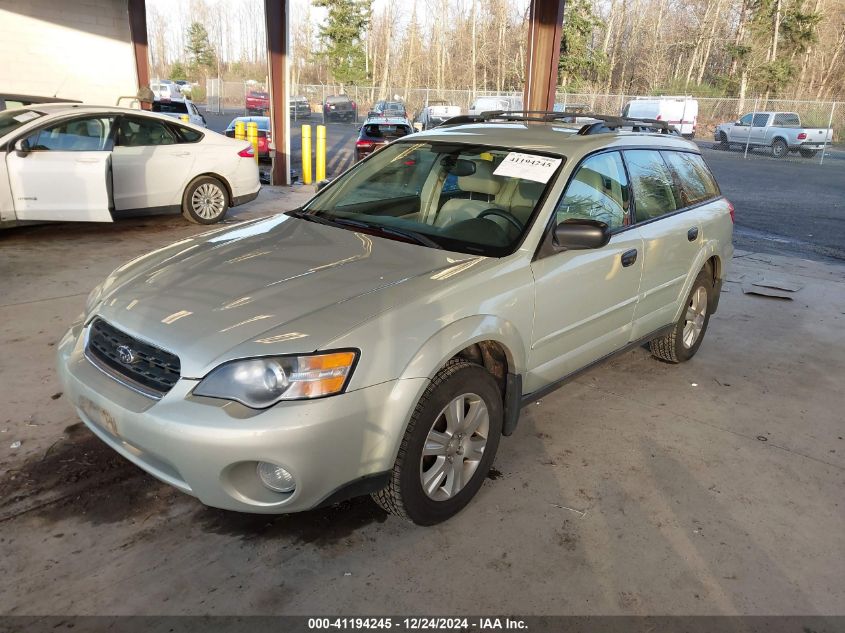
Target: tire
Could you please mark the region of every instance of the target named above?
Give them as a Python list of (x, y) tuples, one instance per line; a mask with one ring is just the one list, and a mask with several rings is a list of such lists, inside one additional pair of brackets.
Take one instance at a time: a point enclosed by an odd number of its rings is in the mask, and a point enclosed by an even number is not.
[(678, 363), (686, 361), (693, 357), (700, 346), (706, 332), (710, 316), (710, 308), (714, 291), (712, 275), (709, 266), (705, 266), (697, 276), (685, 303), (686, 307), (669, 334), (650, 340), (649, 345), (651, 353), (655, 358), (671, 363)]
[(730, 149), (730, 145), (727, 138), (726, 134), (723, 132), (719, 132), (719, 140), (716, 146), (718, 148), (726, 151)]
[[(417, 404), (401, 443), (388, 486), (372, 495), (375, 501), (386, 511), (419, 525), (434, 525), (451, 517), (465, 507), (481, 487), (493, 462), (501, 435), (503, 418), (502, 395), (492, 375), (481, 366), (459, 359), (452, 359), (437, 373)], [(473, 432), (460, 435), (462, 423), (471, 424), (474, 420), (477, 426)], [(461, 421), (459, 416), (446, 414), (451, 405), (467, 416)], [(455, 476), (455, 460), (460, 458), (462, 480)], [(481, 446), (481, 451), (470, 451), (470, 443)], [(429, 483), (429, 492), (424, 489), (423, 479)], [(424, 456), (423, 449), (427, 447), (431, 454)], [(458, 482), (457, 490), (450, 488)], [(480, 456), (474, 461), (470, 455)]]
[(221, 221), (225, 216), (229, 208), (228, 193), (225, 186), (216, 178), (208, 176), (202, 176), (191, 182), (186, 189), (182, 201), (182, 214), (188, 221), (198, 224), (209, 225)]
[(789, 149), (787, 143), (783, 139), (777, 138), (772, 143), (772, 153), (773, 157), (778, 158), (784, 158), (788, 153)]
[(800, 149), (799, 151), (801, 156), (805, 158), (812, 158), (817, 155), (818, 151), (819, 150), (817, 150)]

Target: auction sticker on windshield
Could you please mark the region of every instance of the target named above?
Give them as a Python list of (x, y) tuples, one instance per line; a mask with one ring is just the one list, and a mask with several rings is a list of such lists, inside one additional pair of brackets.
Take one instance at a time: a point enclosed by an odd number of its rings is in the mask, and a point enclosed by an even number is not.
[(547, 184), (561, 163), (563, 159), (530, 154), (510, 152), (494, 171), (494, 175), (519, 178)]

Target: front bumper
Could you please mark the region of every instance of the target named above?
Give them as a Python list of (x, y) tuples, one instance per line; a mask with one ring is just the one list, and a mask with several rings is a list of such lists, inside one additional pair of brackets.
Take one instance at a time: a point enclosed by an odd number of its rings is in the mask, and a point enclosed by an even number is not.
[[(58, 347), (58, 372), (66, 393), (85, 425), (112, 448), (150, 474), (209, 505), (223, 509), (260, 513), (285, 513), (311, 509), (328, 500), (340, 500), (339, 490), (361, 490), (360, 481), (381, 481), (377, 476), (391, 469), (410, 414), (427, 383), (427, 379), (395, 380), (324, 399), (284, 402), (263, 411), (254, 411), (236, 403), (190, 395), (198, 380), (181, 379), (161, 400), (155, 401), (129, 389), (96, 369), (83, 355), (83, 326), (77, 323), (65, 336)], [(293, 493), (277, 493), (263, 486), (254, 471), (258, 460), (281, 465), (295, 476), (297, 484)]]

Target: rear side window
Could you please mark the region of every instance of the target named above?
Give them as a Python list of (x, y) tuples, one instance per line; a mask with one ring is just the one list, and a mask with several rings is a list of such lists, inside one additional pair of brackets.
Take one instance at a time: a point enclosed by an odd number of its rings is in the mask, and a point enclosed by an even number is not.
[(775, 115), (773, 125), (783, 127), (800, 127), (800, 120), (797, 114), (791, 113), (780, 113)]
[[(179, 134), (181, 142), (189, 143), (193, 143), (198, 141), (203, 138), (203, 134), (196, 130), (189, 128), (181, 126), (174, 126), (177, 130)], [(234, 131), (231, 135), (234, 136)]]
[(719, 196), (720, 192), (711, 173), (700, 155), (687, 152), (662, 151), (662, 155), (675, 179), (677, 196), (679, 200), (679, 207), (685, 207), (700, 203)]
[(118, 132), (118, 145), (126, 147), (168, 145), (177, 143), (178, 139), (175, 133), (164, 123), (153, 119), (123, 117), (120, 121)]
[(634, 196), (637, 221), (646, 221), (677, 210), (679, 206), (676, 200), (674, 181), (670, 172), (659, 151), (653, 150), (631, 150), (623, 152), (628, 169)]

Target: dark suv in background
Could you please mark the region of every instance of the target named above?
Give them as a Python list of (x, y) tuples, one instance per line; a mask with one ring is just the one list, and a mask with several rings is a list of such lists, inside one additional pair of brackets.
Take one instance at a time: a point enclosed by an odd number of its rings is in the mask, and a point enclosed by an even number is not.
[(361, 127), (356, 143), (355, 154), (356, 161), (360, 160), (371, 154), (378, 149), (394, 140), (404, 137), (414, 132), (412, 127), (408, 120), (402, 117), (369, 117)]
[(380, 100), (374, 104), (368, 114), (368, 117), (396, 117), (407, 118), (407, 113), (403, 103), (395, 101)]
[(346, 95), (336, 95), (327, 97), (323, 105), (323, 110), (325, 121), (342, 121), (349, 122), (354, 121), (357, 117), (357, 105)]

